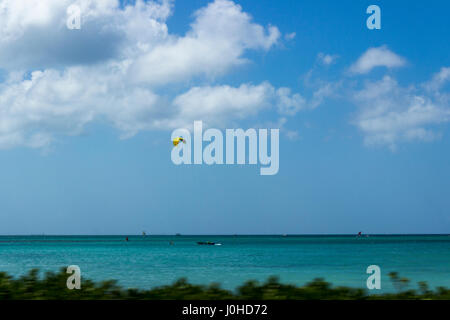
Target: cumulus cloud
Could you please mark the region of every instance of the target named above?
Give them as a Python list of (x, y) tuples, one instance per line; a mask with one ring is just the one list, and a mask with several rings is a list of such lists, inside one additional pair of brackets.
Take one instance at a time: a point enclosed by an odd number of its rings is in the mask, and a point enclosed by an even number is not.
[[(449, 121), (450, 97), (445, 88), (450, 79), (450, 68), (443, 68), (427, 82), (404, 88), (393, 78), (386, 76), (381, 81), (368, 82), (359, 90), (346, 94), (354, 86), (343, 79), (332, 82), (320, 81), (310, 88), (311, 93), (304, 96), (286, 87), (275, 87), (268, 82), (227, 85), (214, 82), (232, 69), (248, 62), (248, 51), (267, 51), (284, 38), (276, 27), (259, 25), (240, 5), (228, 0), (216, 0), (196, 11), (188, 31), (183, 35), (170, 34), (166, 22), (172, 11), (173, 3), (167, 0), (127, 3), (122, 8), (118, 0), (32, 0), (26, 1), (0, 0), (0, 148), (23, 146), (38, 148), (46, 147), (61, 135), (76, 135), (82, 132), (87, 124), (96, 121), (106, 122), (118, 129), (124, 139), (144, 130), (165, 130), (189, 125), (194, 120), (204, 120), (208, 125), (221, 126), (234, 121), (253, 117), (267, 110), (278, 112), (281, 120), (275, 124), (281, 128), (285, 125), (287, 116), (293, 116), (302, 110), (312, 110), (331, 97), (340, 96), (349, 99), (358, 106), (353, 123), (363, 132), (366, 145), (386, 145), (393, 148), (402, 141), (430, 141), (440, 136), (435, 126)], [(349, 68), (353, 73), (364, 74), (379, 66), (390, 68), (399, 67), (405, 64), (405, 60), (383, 46), (369, 49)], [(71, 3), (81, 7), (81, 30), (68, 30), (66, 26), (66, 9)], [(320, 53), (318, 57), (323, 65), (333, 64), (338, 56)], [(294, 140), (299, 134), (286, 129), (286, 136)], [(359, 77), (350, 81), (360, 83)], [(293, 33), (284, 39), (293, 38)]]
[(441, 136), (434, 128), (435, 125), (448, 122), (450, 121), (450, 109), (448, 104), (444, 104), (433, 95), (429, 95), (415, 87), (401, 87), (396, 80), (386, 75), (382, 80), (374, 82), (369, 82), (360, 90), (354, 94), (353, 99), (360, 108), (353, 123), (365, 134), (365, 143), (368, 145), (385, 145), (394, 150), (398, 143), (408, 141), (431, 141)]
[(239, 87), (233, 87), (226, 85), (213, 87), (209, 86), (192, 88), (188, 91), (178, 96), (174, 100), (174, 105), (178, 107), (177, 113), (183, 121), (190, 122), (196, 119), (202, 119), (209, 124), (223, 124), (224, 120), (230, 117), (237, 119), (242, 119), (257, 114), (260, 110), (270, 106), (270, 101), (274, 93), (274, 89), (269, 83), (263, 83), (259, 85), (243, 84)]
[(204, 119), (207, 123), (217, 125), (222, 125), (228, 118), (243, 119), (256, 114), (275, 105), (279, 114), (284, 115), (294, 115), (299, 111), (306, 108), (306, 101), (302, 96), (297, 93), (292, 93), (289, 88), (283, 87), (277, 89), (267, 82), (264, 82), (258, 85), (243, 84), (238, 87), (232, 87), (227, 85), (198, 87), (191, 88), (189, 91), (178, 96), (174, 100), (174, 105), (178, 107), (178, 114), (180, 118), (187, 122), (191, 122), (196, 119)]
[[(91, 69), (82, 67), (73, 67), (61, 72), (56, 70), (34, 71), (29, 79), (18, 82), (0, 84), (0, 146), (5, 147), (20, 145), (35, 147), (42, 147), (51, 142), (54, 135), (63, 134), (72, 135), (79, 134), (87, 123), (100, 118), (105, 118), (115, 125), (126, 134), (131, 134), (149, 125), (144, 121), (149, 120), (151, 114), (158, 113), (155, 109), (158, 96), (149, 90), (141, 88), (128, 88), (123, 86), (120, 69), (114, 74), (105, 73), (113, 71), (113, 67), (105, 67), (105, 72), (101, 72), (100, 68)], [(35, 142), (33, 137), (40, 137), (39, 143)]]
[(278, 40), (281, 34), (276, 27), (271, 26), (266, 29), (259, 25), (252, 22), (251, 16), (244, 12), (240, 6), (228, 1), (218, 0), (197, 11), (195, 15), (196, 19), (191, 26), (191, 30), (183, 37), (175, 38), (155, 48), (139, 57), (130, 67), (130, 73), (136, 81), (154, 84), (165, 84), (171, 82), (183, 81), (197, 75), (202, 75), (213, 77), (223, 74), (232, 67), (244, 64), (247, 60), (242, 56), (245, 51), (251, 49), (258, 49), (269, 50)]
[[(119, 2), (115, 0), (30, 0), (26, 1), (2, 0), (0, 4), (0, 68), (11, 70), (19, 69), (24, 70), (63, 67), (95, 63), (130, 54), (130, 51), (149, 43), (157, 43), (167, 37), (167, 28), (165, 21), (170, 13), (170, 1), (144, 3), (142, 0), (137, 0), (135, 5), (128, 5), (123, 10), (119, 10)], [(66, 10), (71, 5), (77, 5), (81, 10), (81, 19), (82, 25), (80, 30), (69, 30), (66, 26), (68, 16)]]
[(350, 72), (357, 74), (366, 74), (370, 72), (373, 68), (380, 67), (392, 68), (401, 67), (406, 64), (406, 60), (388, 49), (385, 45), (380, 47), (370, 48), (350, 67)]
[[(264, 27), (254, 22), (251, 16), (232, 1), (216, 0), (197, 11), (189, 30), (184, 36), (170, 34), (166, 24), (173, 5), (171, 1), (147, 2), (137, 0), (135, 4), (127, 4), (122, 8), (117, 0), (31, 0), (27, 1), (1, 0), (0, 5), (0, 69), (7, 70), (3, 82), (0, 82), (0, 149), (20, 145), (38, 148), (47, 146), (60, 135), (75, 135), (81, 133), (86, 124), (95, 121), (107, 121), (120, 130), (123, 137), (129, 137), (142, 130), (168, 129), (180, 126), (196, 118), (222, 121), (245, 118), (273, 105), (290, 110), (299, 110), (301, 97), (284, 89), (280, 91), (265, 81), (259, 85), (245, 84), (234, 87), (227, 85), (205, 85), (192, 87), (189, 82), (201, 76), (204, 81), (221, 75), (233, 68), (247, 62), (245, 54), (248, 50), (268, 50), (278, 42), (281, 34), (275, 26)], [(66, 29), (66, 9), (71, 3), (81, 7), (81, 30)], [(173, 84), (185, 81), (186, 85), (176, 86), (175, 93)]]
[[(428, 142), (440, 138), (439, 125), (450, 122), (450, 96), (444, 86), (450, 81), (450, 68), (442, 67), (439, 72), (433, 75), (429, 81), (422, 83), (415, 83), (405, 86), (400, 85), (394, 77), (386, 75), (377, 81), (354, 80), (348, 81), (344, 79), (341, 83), (344, 88), (342, 98), (353, 103), (358, 107), (351, 122), (364, 134), (364, 143), (369, 146), (386, 146), (395, 151), (399, 143), (417, 141)], [(349, 68), (353, 73), (365, 74), (376, 67), (383, 66), (387, 68), (399, 67), (405, 64), (406, 60), (390, 51), (386, 46), (375, 48), (370, 48)]]

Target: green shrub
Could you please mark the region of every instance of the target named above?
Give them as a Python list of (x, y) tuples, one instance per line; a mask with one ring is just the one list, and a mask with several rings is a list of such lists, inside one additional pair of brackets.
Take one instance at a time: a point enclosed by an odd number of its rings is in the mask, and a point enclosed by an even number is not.
[(297, 300), (358, 300), (363, 299), (367, 300), (380, 299), (450, 299), (450, 290), (444, 287), (439, 287), (435, 291), (431, 290), (425, 282), (419, 282), (419, 292), (412, 289), (406, 290), (410, 281), (405, 278), (400, 278), (396, 272), (389, 274), (397, 293), (369, 294), (368, 290), (346, 287), (334, 287), (323, 279), (315, 279), (303, 286), (298, 286), (280, 283), (278, 278), (272, 277), (265, 282), (249, 281), (238, 287), (235, 292), (223, 289), (219, 285), (214, 283), (208, 286), (191, 284), (185, 279), (181, 279), (170, 285), (156, 287), (148, 290), (136, 289), (126, 289), (119, 286), (115, 280), (96, 282), (89, 280), (83, 280), (81, 290), (70, 290), (66, 288), (67, 274), (63, 268), (59, 273), (48, 272), (40, 279), (38, 269), (33, 269), (23, 276), (16, 279), (4, 272), (0, 272), (0, 300), (36, 300), (40, 299), (59, 300), (94, 300), (105, 299), (140, 300), (144, 299), (157, 300), (221, 300), (225, 299), (246, 300), (284, 300), (288, 299)]

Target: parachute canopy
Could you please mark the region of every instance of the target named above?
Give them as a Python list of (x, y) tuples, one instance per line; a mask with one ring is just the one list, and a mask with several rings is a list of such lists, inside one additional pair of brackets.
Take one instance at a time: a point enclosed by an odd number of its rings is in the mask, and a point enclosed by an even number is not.
[(173, 145), (176, 146), (181, 142), (186, 143), (185, 139), (182, 137), (175, 137), (177, 138), (173, 139)]

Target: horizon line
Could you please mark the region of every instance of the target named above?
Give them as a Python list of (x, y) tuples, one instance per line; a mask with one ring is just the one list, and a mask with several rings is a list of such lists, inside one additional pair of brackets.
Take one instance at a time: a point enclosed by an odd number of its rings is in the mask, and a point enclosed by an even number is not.
[[(359, 233), (309, 233), (311, 234), (303, 233), (278, 233), (268, 234), (260, 233), (248, 234), (244, 233), (240, 234), (227, 233), (219, 234), (192, 234), (172, 233), (168, 234), (146, 233), (145, 236), (354, 236)], [(40, 234), (0, 234), (0, 237), (13, 236), (129, 236), (137, 236), (141, 237), (145, 235), (141, 234), (47, 234), (44, 233)], [(450, 233), (362, 233), (362, 235), (377, 236), (415, 236), (428, 235), (443, 236), (447, 235), (450, 236)]]

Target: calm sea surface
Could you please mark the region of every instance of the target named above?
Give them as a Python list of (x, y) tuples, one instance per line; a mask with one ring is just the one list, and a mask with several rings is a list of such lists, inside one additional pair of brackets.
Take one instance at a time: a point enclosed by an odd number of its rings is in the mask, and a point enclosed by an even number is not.
[[(450, 235), (412, 235), (410, 236), (371, 236), (367, 238), (357, 238), (353, 236), (148, 236), (129, 236), (129, 242), (124, 241), (126, 236), (0, 236), (0, 271), (5, 271), (16, 277), (33, 268), (56, 271), (65, 266), (77, 265), (81, 268), (82, 278), (97, 280), (117, 279), (122, 286), (145, 288), (168, 284), (183, 276), (193, 283), (209, 284), (216, 281), (226, 288), (233, 289), (247, 280), (253, 279), (263, 281), (272, 275), (277, 275), (285, 283), (303, 284), (317, 277), (322, 277), (336, 285), (345, 285), (357, 287), (365, 287), (367, 278), (366, 269), (369, 265), (378, 265), (382, 272), (382, 291), (393, 290), (387, 275), (390, 271), (396, 271), (411, 280), (411, 286), (415, 288), (417, 281), (427, 281), (431, 287), (442, 286), (450, 287)], [(212, 241), (222, 246), (199, 246), (196, 241)]]

